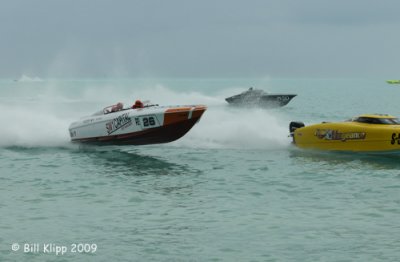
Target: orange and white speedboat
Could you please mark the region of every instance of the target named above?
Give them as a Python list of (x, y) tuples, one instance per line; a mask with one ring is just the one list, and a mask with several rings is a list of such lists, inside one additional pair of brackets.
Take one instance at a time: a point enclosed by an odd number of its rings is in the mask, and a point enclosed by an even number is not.
[(142, 108), (133, 109), (129, 108), (121, 109), (113, 113), (116, 105), (105, 108), (101, 111), (72, 123), (69, 128), (70, 137), (72, 142), (103, 145), (142, 145), (172, 142), (182, 137), (199, 121), (202, 115), (206, 111), (206, 106), (202, 105), (168, 106), (148, 105)]

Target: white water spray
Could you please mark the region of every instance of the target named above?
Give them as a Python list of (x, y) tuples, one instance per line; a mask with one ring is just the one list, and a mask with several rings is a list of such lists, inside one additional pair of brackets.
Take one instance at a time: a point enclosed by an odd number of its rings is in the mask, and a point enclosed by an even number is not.
[(0, 146), (62, 146), (69, 143), (68, 127), (71, 122), (85, 115), (91, 114), (105, 106), (121, 101), (128, 107), (138, 98), (162, 105), (205, 104), (208, 108), (199, 123), (194, 126), (183, 138), (170, 144), (171, 146), (205, 148), (242, 148), (273, 149), (282, 148), (288, 145), (286, 121), (282, 115), (276, 111), (257, 109), (238, 109), (230, 107), (224, 100), (226, 93), (231, 94), (227, 91), (220, 90), (217, 95), (208, 95), (195, 91), (175, 91), (160, 85), (145, 88), (113, 86), (114, 82), (100, 86), (86, 83), (73, 89), (78, 93), (65, 97), (66, 90), (70, 87), (64, 83), (61, 87), (56, 83), (44, 84), (43, 88), (33, 97), (27, 97), (25, 93), (20, 90), (14, 94), (24, 94), (24, 96), (8, 96), (13, 99), (0, 103), (0, 120), (3, 125), (0, 131), (1, 139)]

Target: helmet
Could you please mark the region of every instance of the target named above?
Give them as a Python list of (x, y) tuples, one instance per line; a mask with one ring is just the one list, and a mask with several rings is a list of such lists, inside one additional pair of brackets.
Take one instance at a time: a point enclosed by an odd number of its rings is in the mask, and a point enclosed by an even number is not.
[(139, 100), (136, 100), (134, 106), (133, 104), (132, 108), (143, 108), (144, 107), (143, 103)]

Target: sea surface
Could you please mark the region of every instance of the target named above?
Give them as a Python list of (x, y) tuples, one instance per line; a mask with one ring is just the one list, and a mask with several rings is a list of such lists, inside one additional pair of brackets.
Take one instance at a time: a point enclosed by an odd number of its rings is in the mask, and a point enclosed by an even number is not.
[[(288, 127), (290, 121), (302, 121), (306, 124), (344, 120), (363, 113), (387, 113), (400, 116), (400, 85), (387, 85), (383, 79), (282, 79), (267, 77), (259, 79), (46, 79), (24, 77), (18, 81), (11, 79), (0, 79), (0, 261), (400, 261), (400, 156), (382, 156), (326, 153), (305, 151), (294, 148), (290, 141)], [(161, 145), (131, 146), (83, 147), (69, 142), (68, 126), (73, 121), (120, 101), (129, 106), (137, 99), (162, 105), (203, 104), (209, 106), (200, 122), (185, 136), (176, 142)], [(257, 109), (237, 109), (228, 106), (224, 98), (245, 90), (250, 86), (274, 93), (294, 93), (298, 95), (285, 107), (267, 110)]]

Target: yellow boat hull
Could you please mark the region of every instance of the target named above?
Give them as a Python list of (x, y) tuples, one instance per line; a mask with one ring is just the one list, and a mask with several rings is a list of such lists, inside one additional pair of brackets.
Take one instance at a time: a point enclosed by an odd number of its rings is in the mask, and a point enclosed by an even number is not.
[(341, 122), (339, 123), (322, 123), (299, 128), (294, 131), (292, 135), (294, 144), (301, 148), (305, 148), (322, 150), (337, 151), (366, 152), (393, 152), (400, 151), (400, 125), (392, 125), (372, 124), (349, 122)]

